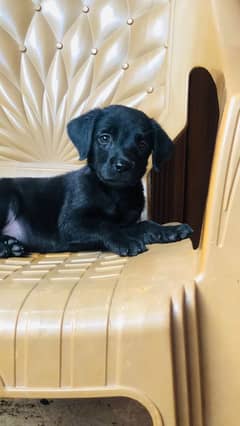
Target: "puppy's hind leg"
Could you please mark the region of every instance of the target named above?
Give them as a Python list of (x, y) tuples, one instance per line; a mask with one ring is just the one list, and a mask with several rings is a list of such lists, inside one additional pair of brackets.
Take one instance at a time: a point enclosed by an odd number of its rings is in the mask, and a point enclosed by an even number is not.
[(5, 179), (0, 179), (0, 258), (5, 258), (15, 256), (21, 256), (26, 252), (21, 242), (14, 238), (10, 236), (3, 233), (4, 227), (8, 224), (9, 214), (10, 210), (17, 211), (18, 205), (16, 197), (14, 195), (14, 190), (13, 185), (11, 179), (7, 179), (3, 178)]
[(16, 257), (23, 256), (25, 253), (25, 249), (22, 243), (20, 242), (16, 239), (10, 236), (6, 235), (0, 235), (0, 258)]

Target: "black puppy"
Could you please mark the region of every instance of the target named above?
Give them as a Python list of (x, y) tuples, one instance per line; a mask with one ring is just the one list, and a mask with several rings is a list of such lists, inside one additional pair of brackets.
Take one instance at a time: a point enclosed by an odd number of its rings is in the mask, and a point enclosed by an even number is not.
[(144, 113), (134, 109), (116, 105), (100, 109), (95, 109), (71, 121), (67, 126), (69, 136), (79, 152), (81, 159), (87, 159), (87, 165), (79, 170), (61, 176), (46, 178), (0, 178), (0, 257), (19, 256), (32, 251), (43, 252), (53, 252), (91, 250), (109, 250), (122, 256), (133, 256), (145, 251), (146, 244), (176, 241), (187, 237), (193, 232), (187, 224), (163, 227), (151, 221), (138, 222), (144, 206), (143, 189), (141, 179), (145, 173), (149, 154), (153, 153), (153, 164), (156, 170), (170, 155), (174, 146), (167, 135), (155, 121), (147, 117)]

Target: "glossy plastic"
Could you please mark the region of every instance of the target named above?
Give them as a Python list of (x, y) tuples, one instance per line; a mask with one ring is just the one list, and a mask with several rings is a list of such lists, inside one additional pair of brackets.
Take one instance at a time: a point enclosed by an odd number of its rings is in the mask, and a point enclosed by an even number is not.
[(149, 251), (135, 258), (121, 258), (110, 253), (91, 253), (37, 255), (24, 259), (0, 260), (0, 397), (45, 397), (124, 396), (134, 398), (141, 402), (151, 414), (154, 426), (222, 426), (238, 426), (239, 418), (237, 411), (240, 394), (240, 344), (239, 283), (240, 271), (238, 251), (240, 236), (239, 218), (240, 214), (239, 177), (240, 43), (239, 30), (240, 8), (238, 0), (180, 0), (129, 1), (117, 0), (89, 0), (86, 4), (76, 0), (10, 1), (0, 0), (0, 105), (0, 176), (44, 176), (64, 172), (80, 166), (75, 149), (67, 138), (65, 127), (69, 119), (93, 107), (116, 103), (122, 103), (142, 109), (158, 120), (172, 137), (176, 136), (186, 124), (188, 77), (192, 67), (202, 66), (209, 70), (217, 86), (221, 115), (200, 248), (194, 251), (189, 241), (149, 247)]

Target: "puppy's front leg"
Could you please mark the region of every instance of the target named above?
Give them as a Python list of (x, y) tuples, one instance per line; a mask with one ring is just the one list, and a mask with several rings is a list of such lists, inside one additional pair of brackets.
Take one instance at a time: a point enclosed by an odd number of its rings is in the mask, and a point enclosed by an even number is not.
[(142, 239), (145, 244), (162, 243), (166, 243), (179, 241), (183, 239), (189, 238), (193, 232), (192, 228), (187, 224), (169, 225), (163, 226), (153, 221), (144, 221), (136, 224), (132, 226), (129, 230), (130, 234), (137, 237)]
[(68, 227), (64, 231), (63, 239), (68, 242), (69, 247), (68, 250), (105, 250), (113, 252), (121, 256), (134, 256), (147, 250), (146, 246), (142, 238), (141, 238), (136, 235), (130, 235), (128, 232), (128, 228), (124, 228), (114, 223), (108, 222), (104, 220), (98, 221), (90, 216), (87, 218), (82, 216), (81, 221), (72, 222), (74, 221), (69, 222)]
[(143, 240), (137, 236), (129, 235), (125, 229), (120, 228), (116, 226), (102, 226), (101, 230), (92, 229), (92, 230), (86, 233), (86, 230), (82, 230), (79, 239), (72, 239), (68, 244), (68, 250), (72, 251), (85, 250), (105, 250), (110, 251), (117, 254), (121, 256), (135, 256), (147, 250), (146, 246)]

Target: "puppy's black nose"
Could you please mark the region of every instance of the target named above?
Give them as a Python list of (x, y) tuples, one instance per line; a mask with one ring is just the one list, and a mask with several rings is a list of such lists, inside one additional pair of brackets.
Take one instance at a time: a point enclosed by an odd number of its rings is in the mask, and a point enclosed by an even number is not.
[(130, 161), (122, 159), (118, 159), (113, 165), (114, 169), (118, 172), (120, 173), (128, 170), (132, 168), (133, 167), (133, 163)]

